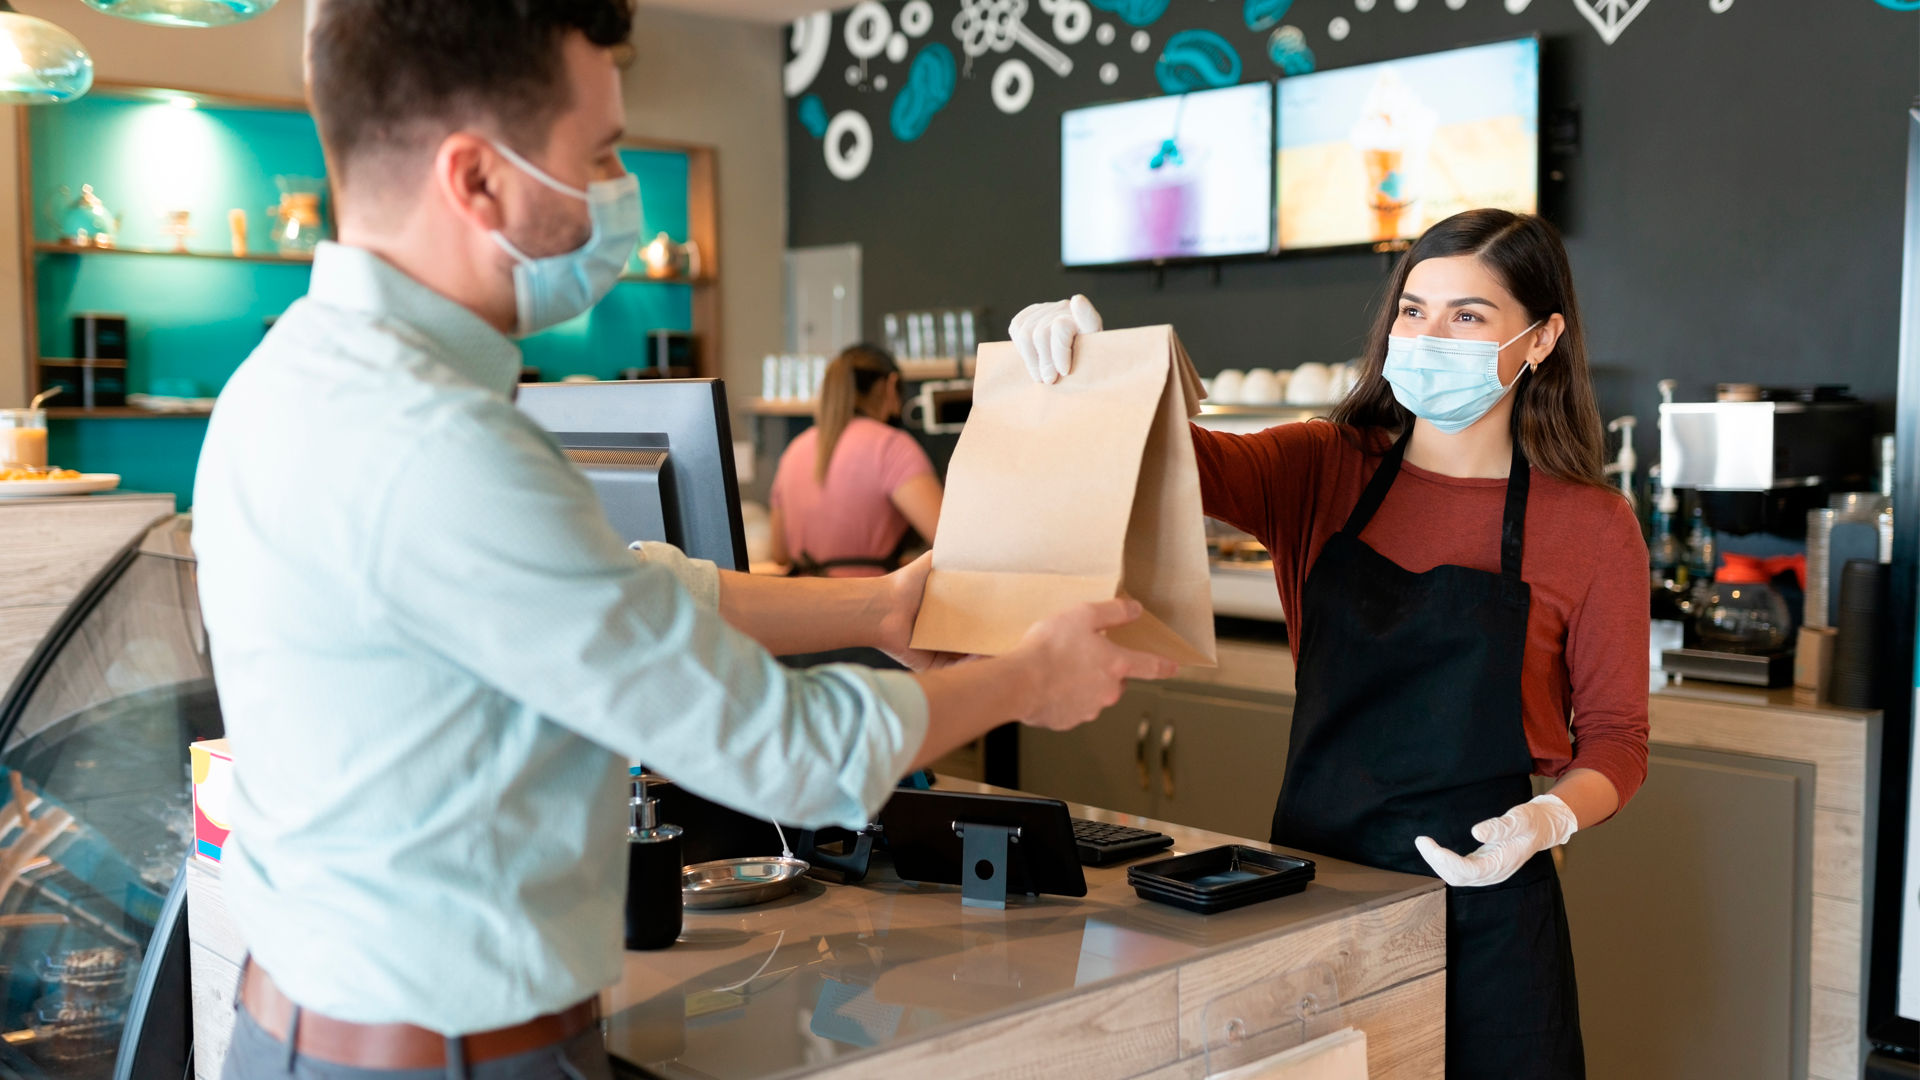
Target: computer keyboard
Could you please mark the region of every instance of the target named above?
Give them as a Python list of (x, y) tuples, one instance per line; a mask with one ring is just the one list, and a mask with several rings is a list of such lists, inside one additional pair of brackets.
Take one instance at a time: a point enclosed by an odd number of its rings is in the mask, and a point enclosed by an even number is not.
[(1072, 820), (1079, 860), (1084, 865), (1101, 865), (1133, 858), (1172, 846), (1173, 838), (1163, 833), (1121, 825), (1076, 818)]

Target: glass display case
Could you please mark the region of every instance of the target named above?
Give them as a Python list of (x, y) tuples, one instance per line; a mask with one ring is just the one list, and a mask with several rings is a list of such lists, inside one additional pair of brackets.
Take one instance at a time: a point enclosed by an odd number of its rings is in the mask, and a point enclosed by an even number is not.
[(198, 603), (188, 517), (176, 516), (151, 529), (107, 566), (62, 616), (0, 702), (0, 968), (0, 1074), (6, 1080), (180, 1080), (190, 1059), (190, 1006), (185, 964), (182, 869), (193, 838), (188, 744), (224, 734)]

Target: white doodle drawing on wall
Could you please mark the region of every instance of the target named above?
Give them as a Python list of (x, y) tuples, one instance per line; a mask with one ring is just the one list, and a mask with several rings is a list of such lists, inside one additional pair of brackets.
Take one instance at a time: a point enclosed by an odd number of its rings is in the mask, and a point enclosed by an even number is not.
[(1052, 27), (1055, 38), (1065, 45), (1077, 44), (1086, 37), (1092, 26), (1092, 8), (1083, 0), (1039, 0), (1039, 6), (1042, 12), (1052, 16)]
[(783, 87), (787, 97), (795, 97), (806, 91), (817, 76), (825, 60), (831, 37), (831, 12), (822, 11), (796, 20), (792, 25), (790, 43), (795, 56), (785, 65), (783, 73)]
[[(863, 115), (853, 110), (845, 110), (834, 116), (828, 126), (823, 139), (825, 162), (831, 174), (841, 180), (851, 182), (863, 173), (871, 158), (873, 147), (873, 137), (870, 125)], [(850, 137), (852, 144), (843, 146)]]
[(1102, 23), (1095, 32), (1095, 39), (1098, 44), (1104, 46), (1111, 45), (1115, 39), (1116, 32), (1111, 23)]
[(1395, 8), (1402, 13), (1411, 11), (1417, 6), (1418, 0), (1394, 0)]
[(1376, 0), (1355, 0), (1355, 7), (1357, 11), (1364, 13), (1372, 11), (1375, 6)]
[(1351, 28), (1349, 21), (1343, 16), (1335, 16), (1329, 23), (1327, 32), (1330, 39), (1337, 42), (1343, 40), (1349, 35)]
[(1101, 82), (1106, 85), (1112, 85), (1117, 81), (1119, 73), (1117, 65), (1111, 62), (1106, 62), (1100, 68), (1098, 74)]
[(1015, 114), (1023, 110), (1031, 99), (1034, 87), (1034, 79), (1030, 67), (1023, 59), (1009, 58), (1001, 63), (992, 77), (991, 86), (992, 99), (996, 107), (1005, 114)]
[(1717, 14), (1724, 13), (1730, 9), (1733, 4), (1734, 0), (1709, 0), (1709, 8), (1711, 12)]
[(892, 31), (891, 17), (884, 5), (877, 0), (863, 0), (848, 13), (843, 30), (843, 38), (848, 51), (864, 64), (868, 60), (881, 54), (887, 47)]
[(1532, 0), (1505, 0), (1505, 9), (1511, 14), (1519, 14), (1525, 11)]
[(1017, 43), (1062, 77), (1070, 76), (1073, 66), (1070, 58), (1024, 25), (1022, 21), (1027, 9), (1027, 0), (962, 0), (962, 6), (953, 23), (953, 32), (961, 43), (970, 73), (972, 60), (990, 51), (1006, 54)]
[(909, 43), (907, 37), (902, 32), (895, 32), (886, 43), (886, 55), (889, 61), (897, 64), (905, 59), (909, 49)]
[(1130, 46), (1135, 53), (1145, 53), (1151, 47), (1151, 36), (1146, 30), (1136, 30), (1130, 38)]
[(1630, 24), (1648, 5), (1649, 0), (1574, 0), (1575, 6), (1594, 27), (1604, 42), (1609, 45), (1614, 44)]
[(934, 17), (931, 5), (927, 0), (911, 0), (902, 7), (899, 18), (899, 26), (908, 36), (916, 38), (923, 36), (932, 28)]

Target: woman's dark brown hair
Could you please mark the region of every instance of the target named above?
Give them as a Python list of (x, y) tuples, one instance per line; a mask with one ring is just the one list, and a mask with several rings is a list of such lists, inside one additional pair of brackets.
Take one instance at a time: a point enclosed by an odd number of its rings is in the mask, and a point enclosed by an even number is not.
[(817, 482), (824, 485), (833, 453), (839, 439), (855, 415), (861, 401), (879, 384), (900, 372), (896, 362), (884, 349), (869, 344), (856, 344), (842, 351), (828, 366), (824, 374), (815, 409), (817, 434), (815, 474)]
[(1330, 420), (1357, 429), (1402, 430), (1414, 417), (1397, 402), (1383, 372), (1388, 340), (1411, 269), (1429, 258), (1476, 256), (1523, 306), (1530, 321), (1559, 313), (1567, 324), (1554, 349), (1532, 373), (1520, 377), (1513, 406), (1514, 432), (1532, 466), (1555, 479), (1618, 491), (1605, 481), (1605, 440), (1589, 372), (1582, 324), (1566, 251), (1557, 230), (1543, 218), (1494, 209), (1461, 212), (1434, 225), (1414, 243), (1397, 264), (1371, 330), (1354, 390), (1333, 410)]

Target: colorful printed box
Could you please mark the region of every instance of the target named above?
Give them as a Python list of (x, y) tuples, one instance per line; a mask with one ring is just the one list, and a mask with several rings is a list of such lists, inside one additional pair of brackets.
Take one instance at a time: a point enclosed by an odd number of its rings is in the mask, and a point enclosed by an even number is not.
[(208, 863), (219, 864), (229, 832), (228, 811), (232, 788), (232, 756), (225, 738), (196, 743), (190, 746), (193, 786), (195, 855)]

